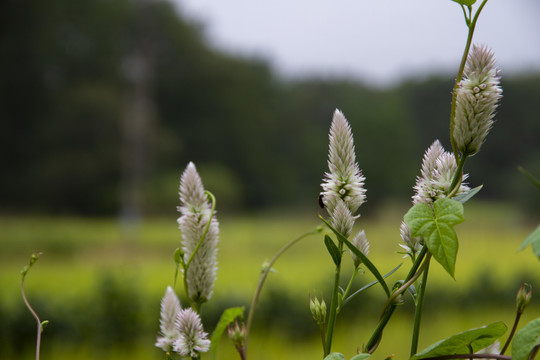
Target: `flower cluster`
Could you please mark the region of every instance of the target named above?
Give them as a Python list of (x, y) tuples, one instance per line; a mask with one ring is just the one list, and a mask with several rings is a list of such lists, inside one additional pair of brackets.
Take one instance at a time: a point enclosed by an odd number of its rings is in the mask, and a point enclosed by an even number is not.
[(452, 133), (453, 139), (459, 151), (464, 155), (471, 156), (478, 152), (493, 123), (493, 119), (499, 102), (502, 96), (502, 90), (499, 84), (500, 80), (492, 51), (486, 47), (474, 45), (468, 57), (464, 71), (464, 77), (459, 84), (456, 93), (456, 114), (453, 122)]
[(166, 352), (175, 352), (183, 356), (198, 357), (198, 354), (208, 351), (210, 346), (210, 340), (208, 340), (207, 335), (203, 330), (202, 324), (199, 315), (190, 308), (182, 309), (179, 301), (173, 289), (168, 287), (161, 303), (160, 335), (157, 339), (155, 346), (160, 348)]
[[(414, 188), (415, 192), (413, 198), (413, 205), (420, 203), (425, 203), (430, 205), (438, 199), (446, 197), (452, 191), (451, 186), (453, 178), (457, 171), (457, 166), (455, 158), (453, 154), (445, 151), (440, 142), (437, 139), (428, 149), (425, 153), (423, 160), (421, 171), (421, 177), (418, 177)], [(459, 188), (456, 194), (461, 194), (471, 189), (466, 184), (462, 183)], [(462, 180), (466, 180), (469, 174), (463, 174)]]
[[(417, 178), (416, 184), (414, 187), (415, 193), (412, 198), (413, 205), (420, 203), (431, 205), (438, 199), (446, 197), (452, 191), (451, 187), (453, 179), (457, 171), (457, 166), (455, 158), (453, 154), (446, 151), (437, 139), (427, 150), (424, 155), (421, 170), (421, 176)], [(400, 228), (400, 234), (404, 244), (400, 244), (407, 254), (411, 255), (412, 257), (420, 251), (424, 243), (422, 237), (412, 237), (410, 230), (403, 221)], [(471, 189), (462, 181), (455, 195), (465, 193)], [(466, 180), (469, 174), (462, 174), (462, 180)]]
[[(321, 198), (322, 203), (330, 215), (332, 226), (346, 237), (350, 237), (355, 221), (358, 217), (354, 215), (358, 209), (365, 201), (364, 177), (356, 161), (354, 142), (350, 126), (343, 114), (337, 108), (334, 113), (329, 135), (329, 157), (328, 162), (329, 172), (325, 173), (324, 181), (321, 185), (322, 189)], [(367, 254), (369, 246), (363, 232), (353, 242), (362, 251)], [(358, 260), (353, 256), (356, 264)]]
[(190, 162), (182, 175), (180, 185), (180, 196), (181, 206), (178, 208), (181, 214), (178, 220), (179, 227), (182, 233), (182, 250), (184, 254), (184, 263), (189, 265), (187, 271), (184, 275), (187, 285), (188, 296), (195, 303), (203, 303), (211, 299), (217, 270), (217, 246), (219, 235), (218, 221), (212, 213), (212, 206), (208, 200), (200, 177), (194, 164)]

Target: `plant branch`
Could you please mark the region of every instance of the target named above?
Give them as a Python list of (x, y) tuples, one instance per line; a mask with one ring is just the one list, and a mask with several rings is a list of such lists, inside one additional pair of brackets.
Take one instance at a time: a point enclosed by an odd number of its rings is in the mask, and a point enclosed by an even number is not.
[(511, 331), (507, 340), (500, 353), (502, 356), (508, 348), (514, 336), (518, 326), (522, 313), (523, 312), (518, 309), (517, 308), (515, 319)]
[(463, 154), (459, 160), (459, 162), (456, 157), (456, 161), (458, 161), (457, 165), (456, 174), (455, 172), (453, 180), (449, 188), (450, 192), (448, 195), (448, 198), (451, 198), (455, 196), (459, 190), (460, 187), (462, 182), (463, 176), (463, 170), (465, 162), (468, 157), (468, 155), (467, 154)]
[[(338, 312), (338, 297), (340, 278), (341, 264), (340, 260), (336, 265), (335, 271), (334, 284), (331, 302), (327, 328), (326, 333), (326, 344), (324, 356), (326, 356), (330, 353), (331, 349), (336, 317)], [(343, 242), (339, 241), (338, 248), (341, 257), (343, 253)]]
[[(427, 252), (426, 246), (424, 246), (409, 273), (403, 285), (395, 291), (391, 295), (384, 304), (382, 313), (378, 324), (367, 344), (365, 348), (368, 353), (373, 353), (376, 349), (382, 335), (382, 332), (390, 319), (397, 305), (397, 298), (411, 285), (415, 282), (422, 273), (429, 262), (431, 254)], [(424, 260), (421, 266), (418, 267), (421, 261)], [(415, 272), (414, 272), (415, 269), (419, 269)]]
[(21, 284), (21, 293), (25, 304), (28, 309), (36, 320), (37, 324), (37, 328), (36, 351), (36, 360), (39, 360), (40, 356), (40, 352), (41, 334), (43, 330), (44, 323), (42, 323), (39, 317), (36, 312), (32, 307), (27, 299), (24, 289), (24, 284), (25, 278), (29, 270), (37, 260), (41, 253), (32, 254), (29, 264), (22, 269), (21, 273), (22, 277)]
[(423, 272), (422, 282), (417, 297), (417, 306), (416, 304), (414, 323), (410, 354), (411, 358), (417, 352), (420, 328), (421, 319), (423, 307), (426, 286), (428, 278), (430, 257), (426, 258), (426, 266)]

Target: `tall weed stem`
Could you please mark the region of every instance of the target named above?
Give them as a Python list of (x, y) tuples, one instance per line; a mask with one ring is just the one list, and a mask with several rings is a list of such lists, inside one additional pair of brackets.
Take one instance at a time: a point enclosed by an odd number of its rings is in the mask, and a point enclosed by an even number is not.
[(426, 266), (422, 277), (422, 281), (417, 297), (415, 312), (413, 331), (410, 356), (412, 357), (417, 352), (419, 336), (421, 320), (422, 313), (426, 286), (428, 278), (430, 257), (426, 258)]
[(337, 309), (339, 305), (338, 298), (340, 278), (341, 264), (341, 256), (343, 252), (343, 242), (340, 241), (338, 247), (340, 255), (340, 261), (336, 265), (334, 281), (334, 285), (333, 289), (329, 315), (326, 335), (326, 339), (325, 356), (329, 354), (331, 350), (334, 329), (335, 325), (335, 321), (337, 316)]

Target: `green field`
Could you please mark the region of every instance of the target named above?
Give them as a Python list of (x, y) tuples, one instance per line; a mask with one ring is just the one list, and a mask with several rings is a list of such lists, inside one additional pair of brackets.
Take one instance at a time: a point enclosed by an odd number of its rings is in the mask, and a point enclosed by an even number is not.
[[(0, 296), (5, 324), (14, 313), (22, 312), (19, 271), (34, 251), (43, 251), (43, 255), (28, 276), (26, 287), (29, 298), (44, 304), (42, 316), (52, 321), (44, 336), (43, 359), (161, 359), (163, 354), (152, 346), (158, 326), (159, 300), (167, 286), (173, 283), (174, 267), (172, 255), (179, 243), (180, 235), (174, 218), (147, 219), (134, 228), (121, 227), (115, 219), (20, 217), (0, 217)], [(522, 280), (540, 285), (540, 264), (530, 250), (516, 253), (521, 242), (536, 224), (527, 221), (516, 211), (502, 206), (474, 205), (466, 207), (466, 222), (457, 227), (460, 243), (455, 280), (451, 279), (437, 263), (432, 265), (426, 300), (442, 305), (425, 312), (420, 348), (445, 336), (500, 319), (511, 325), (513, 314), (513, 298)], [(304, 359), (321, 357), (315, 324), (311, 322), (308, 306), (308, 295), (327, 296), (333, 272), (332, 261), (326, 251), (320, 234), (304, 239), (284, 255), (275, 266), (261, 299), (261, 326), (257, 327), (250, 342), (251, 359)], [(319, 224), (317, 216), (303, 217), (290, 213), (275, 212), (232, 217), (220, 217), (219, 269), (214, 298), (203, 310), (213, 322), (223, 307), (248, 304), (257, 282), (261, 267), (287, 241), (310, 230)], [(65, 332), (55, 330), (55, 319), (70, 315), (62, 310), (77, 308), (81, 317), (75, 324), (86, 324), (104, 313), (113, 318), (116, 310), (107, 301), (118, 301), (115, 294), (129, 304), (130, 295), (136, 305), (133, 315), (144, 329), (134, 333), (136, 338), (127, 341), (115, 332), (110, 336), (112, 344), (102, 344), (94, 338), (73, 338), (62, 321), (60, 326)], [(385, 273), (403, 261), (403, 267), (389, 279), (390, 284), (404, 276), (410, 262), (398, 254), (400, 214), (407, 209), (388, 208), (358, 223), (365, 230), (371, 244), (370, 259)], [(350, 356), (366, 341), (377, 320), (382, 291), (377, 285), (367, 292), (366, 303), (360, 300), (351, 305), (346, 321), (338, 324), (334, 349)], [(399, 360), (407, 357), (409, 342), (408, 328), (411, 322), (410, 306), (400, 309), (388, 328), (376, 358), (394, 353)], [(224, 341), (218, 359), (235, 359), (234, 348)], [(540, 303), (535, 300), (523, 322), (540, 316)], [(291, 317), (285, 308), (295, 304), (294, 319), (287, 321), (278, 320), (281, 313)], [(27, 336), (33, 337), (32, 317), (26, 313), (23, 318), (30, 326)], [(31, 343), (25, 342), (23, 358), (32, 358)], [(358, 287), (373, 279), (366, 275), (358, 278)], [(17, 358), (22, 355), (4, 348), (5, 356)], [(89, 332), (96, 333), (101, 327), (89, 325)], [(113, 330), (122, 328), (111, 319)], [(479, 302), (487, 299), (489, 304), (480, 306)], [(2, 331), (12, 331), (5, 325)], [(103, 345), (96, 350), (96, 343)]]

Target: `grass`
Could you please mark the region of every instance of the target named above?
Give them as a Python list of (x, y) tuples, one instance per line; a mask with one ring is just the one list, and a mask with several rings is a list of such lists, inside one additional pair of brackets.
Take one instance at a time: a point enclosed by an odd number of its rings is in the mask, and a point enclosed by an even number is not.
[[(51, 302), (72, 301), (95, 291), (102, 276), (111, 275), (130, 283), (142, 293), (160, 297), (167, 285), (172, 284), (174, 274), (173, 251), (179, 245), (180, 235), (174, 219), (159, 218), (146, 220), (134, 228), (123, 227), (114, 219), (10, 217), (0, 217), (0, 301), (8, 308), (20, 304), (20, 270), (27, 262), (32, 251), (44, 251), (42, 257), (28, 275), (26, 287), (29, 298), (51, 299)], [(498, 287), (514, 295), (517, 289), (516, 277), (523, 275), (528, 282), (538, 282), (540, 264), (529, 249), (520, 253), (515, 252), (521, 242), (536, 224), (527, 224), (516, 211), (504, 207), (468, 204), (465, 214), (467, 221), (457, 227), (460, 243), (455, 280), (451, 279), (438, 264), (432, 264), (427, 296), (442, 291), (455, 294), (472, 293), (482, 288), (475, 273), (489, 273)], [(287, 241), (320, 225), (315, 215), (309, 218), (283, 213), (251, 215), (231, 218), (220, 217), (220, 241), (218, 279), (215, 289), (215, 298), (234, 298), (247, 304), (255, 288), (262, 265)], [(321, 234), (304, 239), (281, 257), (267, 282), (270, 288), (279, 288), (305, 304), (307, 322), (310, 316), (306, 306), (309, 293), (320, 296), (327, 290), (332, 279), (333, 264), (325, 249)], [(359, 222), (371, 243), (370, 258), (385, 273), (403, 261), (403, 267), (389, 279), (390, 285), (405, 274), (409, 261), (398, 254), (400, 216), (407, 210), (388, 207), (378, 215)], [(461, 313), (450, 307), (434, 313), (435, 319), (425, 318), (420, 348), (445, 336), (501, 319), (511, 324), (513, 303), (502, 310), (489, 308)], [(250, 343), (251, 356), (255, 359), (303, 359), (320, 357), (320, 347), (316, 339), (291, 339), (279, 328), (256, 330)], [(349, 356), (366, 340), (378, 315), (374, 313), (355, 321), (346, 328), (338, 326), (335, 347)], [(380, 356), (395, 353), (397, 359), (406, 359), (409, 340), (403, 333), (410, 325), (410, 317), (404, 310), (392, 320), (380, 349)], [(52, 344), (50, 350), (55, 359), (67, 358), (90, 359), (93, 349), (70, 349), (69, 345)], [(151, 338), (142, 342), (148, 345), (133, 349), (131, 359), (160, 358)], [(231, 359), (236, 357), (231, 346), (221, 346), (219, 359)], [(540, 317), (539, 308), (536, 304), (526, 318)], [(101, 359), (124, 358), (111, 353), (99, 355)], [(357, 286), (372, 280), (367, 274)], [(369, 292), (382, 293), (379, 286)]]

